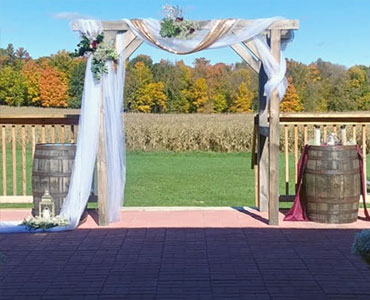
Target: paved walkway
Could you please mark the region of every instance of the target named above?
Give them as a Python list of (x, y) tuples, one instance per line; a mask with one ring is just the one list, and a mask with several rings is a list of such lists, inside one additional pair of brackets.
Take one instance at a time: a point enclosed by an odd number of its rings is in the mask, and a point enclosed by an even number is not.
[[(370, 267), (350, 253), (354, 234), (362, 228), (370, 228), (370, 223), (362, 221), (345, 225), (324, 225), (307, 222), (281, 222), (281, 227), (271, 227), (266, 224), (266, 215), (250, 209), (210, 209), (206, 210), (122, 210), (122, 221), (105, 228), (98, 228), (94, 222), (97, 216), (91, 212), (88, 221), (72, 232), (31, 234), (0, 234), (0, 252), (5, 256), (0, 265), (0, 299), (195, 299), (370, 299)], [(23, 210), (1, 210), (0, 220), (20, 219), (30, 212)]]

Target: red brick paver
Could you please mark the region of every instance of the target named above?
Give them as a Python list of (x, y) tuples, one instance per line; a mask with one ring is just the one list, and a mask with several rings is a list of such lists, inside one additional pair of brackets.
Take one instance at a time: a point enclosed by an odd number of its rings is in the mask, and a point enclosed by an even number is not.
[[(122, 211), (122, 221), (104, 228), (98, 228), (94, 222), (93, 215), (78, 229), (70, 232), (26, 234), (0, 234), (0, 251), (5, 257), (0, 264), (0, 299), (193, 299), (370, 299), (370, 267), (350, 253), (354, 234), (362, 228), (369, 228), (370, 223), (363, 221), (345, 225), (324, 225), (307, 222), (282, 222), (281, 227), (269, 227), (266, 223), (266, 215), (250, 209), (228, 210), (148, 211)], [(21, 219), (28, 211), (10, 211), (1, 210), (0, 220)]]

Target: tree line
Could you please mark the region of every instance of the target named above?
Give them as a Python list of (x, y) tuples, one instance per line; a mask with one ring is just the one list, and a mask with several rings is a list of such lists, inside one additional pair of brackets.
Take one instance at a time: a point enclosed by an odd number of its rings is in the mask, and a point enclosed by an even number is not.
[[(202, 58), (195, 59), (192, 66), (188, 66), (181, 60), (174, 63), (163, 59), (155, 64), (149, 56), (140, 55), (126, 62), (126, 76), (124, 92), (124, 107), (126, 111), (160, 113), (170, 112), (177, 113), (235, 113), (256, 111), (258, 104), (258, 75), (249, 69), (246, 63), (242, 62), (228, 65), (223, 63), (211, 64), (209, 60)], [(86, 64), (86, 58), (73, 58), (69, 52), (62, 50), (48, 57), (32, 59), (24, 48), (15, 49), (11, 43), (4, 49), (0, 48), (0, 105), (80, 108)], [(308, 65), (292, 60), (287, 61), (287, 76), (289, 84), (286, 94), (281, 104), (281, 110), (289, 112), (308, 111), (318, 112), (370, 110), (370, 66), (358, 65), (348, 68), (319, 59)]]

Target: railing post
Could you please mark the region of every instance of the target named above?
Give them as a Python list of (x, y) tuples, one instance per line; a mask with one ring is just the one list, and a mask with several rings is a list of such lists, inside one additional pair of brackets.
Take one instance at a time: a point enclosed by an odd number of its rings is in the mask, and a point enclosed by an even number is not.
[[(367, 146), (366, 143), (366, 124), (363, 124), (362, 127), (362, 146), (363, 164), (363, 170), (365, 181), (365, 185), (367, 185), (367, 173), (366, 166), (367, 168), (366, 151)], [(364, 198), (365, 196), (365, 202), (367, 199), (367, 193), (365, 193)], [(367, 191), (367, 187), (365, 187), (365, 191)]]
[(7, 167), (6, 158), (6, 127), (4, 124), (2, 127), (2, 163), (3, 173), (2, 171), (3, 179), (3, 195), (6, 196), (7, 194), (7, 178), (6, 165)]

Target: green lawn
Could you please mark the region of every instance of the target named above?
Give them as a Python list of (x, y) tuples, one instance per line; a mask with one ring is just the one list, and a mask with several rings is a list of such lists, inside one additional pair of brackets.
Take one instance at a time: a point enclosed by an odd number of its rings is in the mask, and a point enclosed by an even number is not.
[[(166, 152), (128, 152), (127, 157), (127, 179), (125, 193), (125, 206), (254, 206), (254, 171), (250, 167), (251, 153), (231, 153), (197, 152), (182, 153)], [(7, 155), (8, 182), (7, 187), (8, 195), (12, 190), (12, 168), (10, 148)], [(283, 154), (280, 155), (280, 191), (283, 195), (285, 191), (285, 176)], [(31, 156), (28, 152), (27, 165), (28, 183), (27, 188), (28, 194), (31, 194), (30, 178), (31, 172)], [(18, 193), (21, 194), (21, 166), (17, 169), (18, 185)], [(290, 175), (294, 174), (293, 170), (294, 166), (292, 155), (290, 161)], [(290, 193), (294, 194), (294, 186), (293, 181), (290, 185)], [(14, 207), (14, 205), (1, 204), (0, 207)], [(2, 186), (2, 174), (0, 174), (0, 185)], [(21, 158), (19, 150), (18, 155), (19, 162)], [(23, 205), (24, 208), (32, 205)], [(1, 186), (0, 194), (3, 194)], [(291, 204), (281, 204), (285, 206)]]

